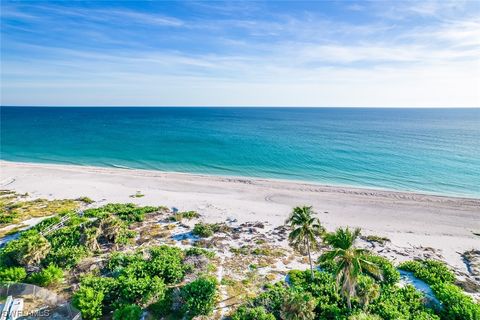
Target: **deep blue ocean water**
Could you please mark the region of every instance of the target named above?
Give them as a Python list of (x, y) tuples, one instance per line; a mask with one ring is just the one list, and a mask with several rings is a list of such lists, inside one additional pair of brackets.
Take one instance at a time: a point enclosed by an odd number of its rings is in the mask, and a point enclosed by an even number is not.
[(387, 109), (351, 108), (152, 108), (140, 107), (118, 108), (79, 108), (1, 107), (1, 159), (15, 161), (57, 163), (104, 166), (122, 166), (135, 168), (196, 173), (304, 180), (325, 184), (367, 187), (473, 197), (480, 197), (480, 109)]

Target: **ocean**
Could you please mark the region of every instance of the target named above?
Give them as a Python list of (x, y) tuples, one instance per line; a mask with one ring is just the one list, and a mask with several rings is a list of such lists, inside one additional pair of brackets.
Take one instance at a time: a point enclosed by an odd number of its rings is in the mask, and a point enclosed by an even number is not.
[(1, 160), (135, 168), (193, 173), (301, 180), (330, 185), (374, 188), (480, 198), (480, 109), (315, 108), (189, 108), (176, 107), (162, 108), (140, 107), (2, 107), (0, 111), (1, 125), (1, 145), (0, 156)]

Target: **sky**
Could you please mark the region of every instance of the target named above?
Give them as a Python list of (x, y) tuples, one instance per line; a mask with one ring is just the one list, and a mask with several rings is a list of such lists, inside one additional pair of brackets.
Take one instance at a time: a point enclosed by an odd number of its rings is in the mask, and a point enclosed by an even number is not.
[(1, 105), (89, 106), (289, 106), (352, 107), (480, 107), (480, 1), (291, 1), (241, 1), (235, 2), (199, 1), (19, 1), (1, 0)]

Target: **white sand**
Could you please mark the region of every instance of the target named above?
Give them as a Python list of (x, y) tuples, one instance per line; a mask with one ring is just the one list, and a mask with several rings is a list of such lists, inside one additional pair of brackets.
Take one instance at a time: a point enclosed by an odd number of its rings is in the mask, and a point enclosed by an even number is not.
[[(14, 190), (20, 193), (28, 192), (32, 197), (57, 198), (73, 198), (88, 196), (101, 204), (109, 202), (133, 202), (138, 204), (174, 206), (182, 210), (197, 210), (209, 221), (224, 221), (231, 216), (239, 221), (264, 221), (276, 225), (282, 225), (294, 205), (312, 205), (319, 215), (320, 219), (328, 229), (343, 226), (361, 227), (364, 234), (387, 236), (396, 245), (406, 247), (431, 247), (438, 250), (448, 263), (457, 268), (465, 268), (460, 255), (463, 251), (480, 248), (480, 238), (472, 233), (480, 233), (480, 199), (468, 199), (376, 190), (325, 186), (289, 181), (198, 175), (141, 170), (119, 169), (63, 165), (20, 163), (0, 161), (0, 188)], [(139, 198), (131, 198), (138, 190), (146, 196)]]

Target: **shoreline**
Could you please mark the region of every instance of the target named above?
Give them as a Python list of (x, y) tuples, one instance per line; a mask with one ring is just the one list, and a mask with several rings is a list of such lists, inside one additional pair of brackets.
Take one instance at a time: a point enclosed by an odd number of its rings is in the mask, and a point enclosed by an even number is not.
[[(13, 161), (0, 159), (0, 168), (5, 164), (11, 164), (17, 166), (55, 168), (55, 167), (65, 169), (69, 167), (79, 169), (102, 170), (106, 173), (111, 170), (114, 171), (119, 170), (132, 173), (150, 173), (153, 177), (155, 174), (166, 175), (173, 175), (202, 178), (203, 179), (217, 179), (220, 181), (242, 181), (243, 183), (264, 182), (269, 182), (281, 184), (292, 184), (316, 187), (321, 189), (325, 192), (335, 192), (372, 195), (374, 192), (376, 196), (395, 194), (406, 197), (438, 198), (447, 200), (454, 199), (478, 202), (480, 206), (480, 196), (467, 196), (432, 193), (421, 191), (416, 191), (400, 190), (376, 187), (328, 184), (314, 181), (278, 178), (217, 174), (185, 172), (177, 171), (169, 171), (153, 169), (144, 169), (112, 164), (104, 166), (86, 165), (66, 163), (61, 163), (18, 161)], [(2, 185), (2, 181), (0, 181), (0, 186)]]
[[(30, 198), (71, 199), (86, 196), (96, 201), (95, 205), (100, 206), (110, 202), (126, 203), (130, 202), (140, 205), (161, 205), (177, 208), (182, 211), (196, 210), (206, 222), (224, 222), (228, 219), (236, 219), (238, 223), (253, 222), (264, 222), (274, 226), (283, 225), (294, 206), (312, 205), (322, 223), (330, 232), (339, 226), (361, 227), (364, 235), (382, 236), (390, 239), (394, 248), (390, 254), (392, 259), (399, 261), (406, 258), (401, 252), (428, 253), (431, 248), (443, 260), (458, 270), (467, 270), (461, 254), (466, 251), (480, 248), (480, 199), (463, 198), (369, 189), (326, 186), (308, 183), (270, 179), (203, 175), (134, 169), (127, 169), (66, 165), (11, 162), (0, 160), (0, 188), (29, 194)], [(134, 196), (140, 191), (141, 197)]]

